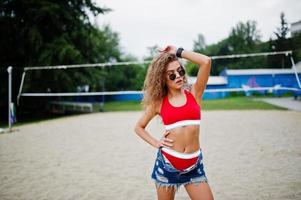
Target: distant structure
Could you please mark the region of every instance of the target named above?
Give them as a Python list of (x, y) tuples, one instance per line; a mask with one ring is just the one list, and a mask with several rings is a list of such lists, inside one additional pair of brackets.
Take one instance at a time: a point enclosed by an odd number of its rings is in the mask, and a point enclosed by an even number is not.
[(298, 33), (301, 33), (301, 20), (298, 21), (293, 23), (291, 23), (291, 27), (290, 32), (291, 30), (291, 35), (292, 37)]

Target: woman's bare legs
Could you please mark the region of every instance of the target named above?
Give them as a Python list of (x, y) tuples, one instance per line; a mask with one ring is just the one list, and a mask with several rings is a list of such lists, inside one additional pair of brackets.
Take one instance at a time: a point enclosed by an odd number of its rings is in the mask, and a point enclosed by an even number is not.
[(156, 187), (157, 191), (157, 194), (158, 200), (174, 200), (175, 195), (175, 191), (177, 191), (172, 187), (166, 187), (162, 186), (164, 187)]
[(185, 188), (188, 194), (192, 200), (214, 200), (212, 192), (208, 183), (206, 182), (202, 182), (198, 184), (197, 185), (193, 183), (185, 185)]

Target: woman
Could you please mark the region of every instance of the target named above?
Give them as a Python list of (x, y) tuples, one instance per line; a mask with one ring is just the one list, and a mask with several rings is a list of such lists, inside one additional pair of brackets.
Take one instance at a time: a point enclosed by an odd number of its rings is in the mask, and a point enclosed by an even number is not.
[[(194, 52), (187, 51), (182, 48), (177, 48), (170, 45), (166, 47), (159, 49), (160, 55), (154, 58), (149, 66), (144, 85), (144, 97), (143, 101), (144, 109), (144, 113), (135, 126), (135, 131), (141, 138), (154, 147), (158, 149), (157, 156), (151, 178), (155, 181), (158, 199), (174, 199), (175, 193), (180, 186), (184, 185), (187, 192), (191, 199), (202, 199), (211, 200), (213, 197), (204, 169), (202, 157), (202, 149), (200, 148), (199, 135), (201, 115), (200, 109), (201, 107), (201, 99), (205, 89), (209, 77), (211, 66), (211, 59), (204, 55)], [(188, 87), (184, 68), (178, 60), (178, 57), (184, 58), (198, 65), (199, 67), (196, 83)], [(165, 132), (159, 141), (144, 129), (155, 115), (160, 115), (165, 126)]]

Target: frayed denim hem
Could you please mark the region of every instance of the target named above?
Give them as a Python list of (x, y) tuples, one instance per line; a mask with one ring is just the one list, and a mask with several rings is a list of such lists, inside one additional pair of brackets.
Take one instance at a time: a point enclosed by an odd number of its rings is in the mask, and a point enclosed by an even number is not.
[(181, 184), (184, 185), (184, 186), (190, 184), (194, 184), (196, 186), (200, 185), (199, 184), (204, 182), (209, 183), (208, 179), (204, 176), (200, 177), (198, 177), (194, 179), (191, 180), (191, 181), (184, 183)]
[(181, 185), (185, 186), (189, 184), (195, 184), (195, 186), (198, 186), (199, 184), (204, 182), (209, 183), (208, 179), (206, 178), (208, 177), (203, 176), (201, 177), (193, 178), (188, 182), (176, 184), (177, 183), (171, 184), (173, 183), (163, 183), (159, 182), (155, 179), (152, 178), (153, 182), (154, 181), (157, 188), (160, 187), (170, 188), (170, 187), (174, 189), (177, 193)]
[(173, 188), (174, 191), (178, 192), (179, 188), (180, 188), (181, 184), (177, 184), (163, 183), (156, 181), (158, 180), (152, 179), (154, 182), (157, 188), (161, 187), (165, 188), (163, 187), (168, 188)]

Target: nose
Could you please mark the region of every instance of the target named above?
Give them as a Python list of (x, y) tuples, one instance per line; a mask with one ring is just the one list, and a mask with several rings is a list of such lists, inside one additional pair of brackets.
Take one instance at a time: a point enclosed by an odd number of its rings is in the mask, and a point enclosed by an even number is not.
[(177, 70), (176, 72), (175, 75), (176, 73), (176, 78), (181, 78), (180, 74)]

